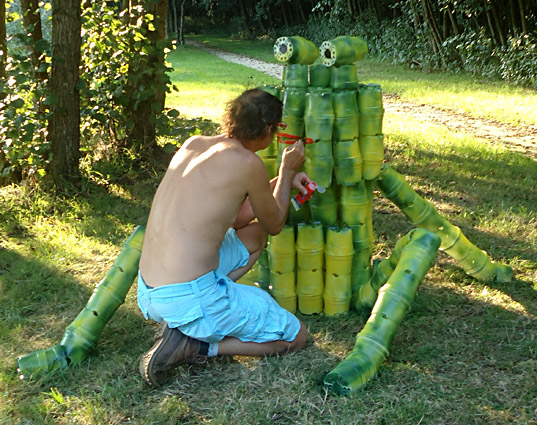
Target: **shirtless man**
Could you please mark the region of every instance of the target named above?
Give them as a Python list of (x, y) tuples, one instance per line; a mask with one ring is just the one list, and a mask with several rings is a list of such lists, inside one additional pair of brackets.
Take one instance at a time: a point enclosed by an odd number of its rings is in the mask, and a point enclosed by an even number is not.
[(141, 258), (138, 285), (138, 303), (144, 316), (163, 323), (154, 345), (140, 360), (140, 372), (149, 386), (158, 387), (163, 383), (167, 372), (181, 364), (203, 361), (207, 356), (226, 355), (266, 356), (300, 350), (304, 347), (307, 333), (302, 322), (277, 304), (272, 297), (259, 288), (235, 283), (257, 260), (266, 243), (267, 234), (278, 235), (286, 221), (291, 189), (296, 188), (306, 193), (304, 186), (311, 181), (307, 175), (298, 171), (304, 161), (304, 147), (301, 140), (284, 151), (278, 177), (271, 181), (262, 160), (254, 153), (269, 146), (276, 132), (282, 116), (282, 104), (277, 98), (261, 90), (247, 90), (229, 104), (224, 120), (224, 134), (212, 137), (194, 136), (187, 140), (174, 156), (154, 198), (147, 225)]

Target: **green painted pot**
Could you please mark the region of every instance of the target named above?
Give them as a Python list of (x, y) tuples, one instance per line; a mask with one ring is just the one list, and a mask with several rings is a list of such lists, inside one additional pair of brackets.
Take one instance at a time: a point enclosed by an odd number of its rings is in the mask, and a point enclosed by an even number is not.
[(354, 90), (358, 88), (358, 83), (356, 70), (356, 66), (353, 64), (349, 65), (344, 65), (337, 67), (333, 67), (331, 75), (331, 82), (330, 84), (333, 90)]
[(382, 98), (382, 90), (380, 84), (360, 84), (358, 88), (357, 99), (358, 97), (358, 107), (360, 111), (364, 111), (370, 108), (382, 108), (383, 103)]
[(349, 65), (364, 58), (368, 51), (366, 42), (359, 37), (341, 36), (322, 43), (319, 49), (319, 54), (322, 63), (326, 66), (334, 66)]
[(324, 250), (309, 250), (297, 249), (297, 262), (298, 270), (304, 270), (311, 271), (322, 270), (324, 266)]
[(361, 155), (357, 157), (344, 159), (335, 161), (334, 170), (335, 177), (338, 184), (344, 186), (354, 185), (362, 180), (362, 160)]
[(272, 251), (269, 246), (269, 260), (270, 268), (271, 272), (282, 273), (288, 273), (294, 271), (296, 262), (295, 253), (283, 253)]
[(266, 92), (276, 97), (281, 100), (281, 86), (277, 86), (265, 84), (263, 85), (257, 87), (257, 88)]
[(282, 136), (281, 139), (282, 142), (289, 141), (294, 142), (298, 138), (303, 136), (304, 134), (305, 125), (303, 117), (291, 115), (287, 114), (287, 111), (284, 111), (282, 118), (282, 123), (286, 123), (286, 128), (281, 130), (280, 133), (295, 136), (293, 137)]
[(321, 161), (326, 160), (329, 162), (333, 160), (333, 145), (331, 141), (321, 141), (313, 143), (306, 145), (305, 154), (306, 160), (315, 161)]
[(297, 64), (310, 65), (317, 59), (319, 52), (317, 46), (312, 42), (300, 36), (290, 36), (286, 37), (281, 37), (276, 40), (273, 49), (275, 58), (280, 62), (291, 64)]
[(305, 270), (299, 269), (297, 272), (297, 276), (296, 291), (298, 295), (322, 295), (324, 291), (324, 274), (322, 269), (310, 270)]
[[(305, 171), (312, 180), (316, 182), (318, 186), (328, 187), (332, 185), (332, 180), (334, 165), (333, 159), (329, 158), (319, 159), (310, 159), (306, 158), (304, 165)], [(319, 197), (320, 193), (315, 193), (311, 199), (313, 199)], [(314, 216), (313, 211), (311, 208), (311, 200), (310, 201), (310, 210), (312, 213), (312, 218), (316, 220)]]
[(330, 89), (316, 88), (309, 88), (306, 94), (306, 105), (305, 116), (316, 117), (334, 116), (334, 110), (332, 102), (332, 93)]
[(295, 271), (287, 272), (282, 273), (274, 271), (271, 268), (270, 273), (270, 284), (272, 287), (271, 292), (272, 290), (273, 295), (286, 296), (292, 296), (296, 295), (296, 290)]
[(336, 162), (350, 158), (354, 158), (361, 157), (360, 147), (359, 143), (358, 138), (354, 138), (350, 140), (346, 140), (338, 141), (338, 138), (333, 145), (334, 158)]
[(291, 87), (306, 88), (309, 86), (308, 77), (308, 69), (307, 65), (295, 64), (284, 65), (283, 72), (283, 87)]
[(309, 69), (310, 71), (310, 87), (326, 88), (330, 87), (331, 80), (332, 68), (331, 67), (327, 67), (321, 64), (311, 65)]
[(268, 289), (270, 285), (270, 267), (266, 266), (259, 265), (258, 270), (258, 283), (261, 289), (268, 290)]
[(306, 90), (304, 89), (292, 87), (286, 87), (282, 92), (283, 113), (286, 115), (291, 115), (302, 118), (304, 116), (306, 104)]
[(295, 254), (295, 239), (294, 226), (289, 226), (285, 225), (279, 234), (270, 236), (269, 240), (270, 242), (269, 251), (278, 253)]
[[(360, 251), (355, 251), (353, 256), (352, 265), (352, 270), (369, 268), (371, 265), (371, 258), (372, 252), (371, 248), (368, 249), (364, 249)], [(353, 239), (354, 237), (354, 228), (353, 230)]]
[(344, 117), (335, 117), (333, 127), (333, 136), (335, 140), (350, 140), (358, 138), (360, 133), (359, 126), (359, 115)]
[(324, 248), (324, 240), (323, 227), (321, 222), (315, 221), (316, 222), (304, 223), (299, 223), (297, 227), (297, 232), (296, 249), (318, 251), (322, 251)]
[(353, 244), (352, 240), (353, 236), (352, 229), (349, 227), (328, 227), (326, 235), (325, 254), (333, 256), (352, 256), (353, 252)]
[(360, 136), (360, 149), (362, 156), (362, 172), (364, 180), (372, 180), (378, 177), (380, 173), (382, 163), (384, 159), (383, 135), (378, 135), (376, 136)]
[(17, 369), (20, 374), (21, 379), (34, 378), (52, 371), (54, 370), (67, 368), (68, 365), (64, 347), (59, 344), (47, 349), (41, 349), (17, 358)]
[(345, 256), (325, 254), (325, 263), (326, 273), (328, 274), (340, 276), (343, 275), (350, 275), (352, 270), (352, 255)]
[(337, 117), (342, 117), (357, 116), (359, 112), (357, 103), (356, 92), (355, 90), (344, 90), (340, 91), (334, 91), (332, 94), (332, 100), (334, 112)]
[(349, 225), (352, 229), (353, 233), (353, 245), (355, 252), (368, 252), (372, 250), (372, 244), (370, 234), (371, 230), (368, 223), (372, 221), (371, 217), (367, 217), (365, 223), (360, 223), (353, 225)]
[(382, 134), (383, 115), (383, 111), (370, 113), (367, 110), (363, 112), (361, 110), (359, 117), (359, 132), (360, 136), (371, 136), (378, 135)]
[(306, 137), (315, 141), (330, 141), (333, 134), (334, 116), (318, 117), (305, 116), (304, 121), (305, 133)]
[(351, 306), (354, 305), (359, 295), (360, 288), (369, 281), (370, 277), (370, 267), (360, 269), (358, 268), (353, 268), (351, 275), (351, 291), (352, 295), (351, 302)]
[(276, 302), (283, 308), (293, 314), (295, 314), (297, 310), (297, 295), (291, 296), (280, 295), (278, 292), (271, 291), (271, 293)]
[(312, 220), (321, 222), (325, 227), (335, 225), (337, 221), (337, 217), (338, 203), (336, 197), (334, 184), (331, 186), (327, 186), (325, 193), (315, 193), (309, 201)]
[(298, 305), (298, 309), (302, 314), (307, 315), (319, 314), (323, 312), (323, 307), (324, 303), (322, 294), (318, 295), (309, 295), (297, 293)]

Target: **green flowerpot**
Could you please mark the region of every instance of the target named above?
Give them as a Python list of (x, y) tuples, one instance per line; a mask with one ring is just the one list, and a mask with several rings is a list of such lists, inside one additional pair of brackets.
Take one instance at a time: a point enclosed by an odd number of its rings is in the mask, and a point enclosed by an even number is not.
[(306, 270), (298, 269), (297, 276), (296, 291), (298, 295), (322, 295), (324, 291), (324, 273), (322, 269), (310, 270)]
[(335, 161), (334, 170), (335, 177), (338, 184), (342, 186), (347, 186), (356, 184), (362, 180), (362, 160), (361, 156), (356, 156), (358, 157), (344, 159)]
[(353, 64), (349, 65), (344, 65), (337, 67), (332, 68), (331, 79), (331, 84), (332, 89), (337, 90), (350, 90), (358, 88), (358, 83), (356, 70), (356, 66)]
[(324, 193), (315, 193), (309, 201), (312, 220), (321, 222), (325, 227), (335, 225), (337, 221), (337, 217), (338, 203), (336, 197), (335, 188), (333, 184), (332, 186), (326, 186), (327, 188)]
[(286, 37), (281, 37), (276, 40), (273, 49), (275, 58), (280, 62), (291, 64), (297, 64), (310, 65), (317, 59), (319, 52), (317, 46), (312, 42), (300, 36), (290, 36)]
[(359, 37), (341, 36), (322, 43), (319, 49), (319, 54), (322, 63), (326, 66), (334, 66), (349, 65), (364, 58), (368, 51), (366, 42)]
[(295, 254), (295, 241), (294, 226), (289, 226), (285, 225), (279, 234), (270, 236), (269, 240), (270, 242), (269, 251), (278, 253)]
[(334, 116), (318, 117), (305, 116), (304, 123), (305, 129), (305, 133), (306, 137), (315, 141), (331, 141), (333, 133)]
[[(305, 172), (309, 175), (308, 176), (320, 186), (327, 187), (331, 186), (332, 182), (333, 170), (334, 166), (334, 162), (332, 158), (328, 158), (312, 159), (306, 158), (304, 165)], [(313, 213), (312, 206), (312, 200), (319, 197), (323, 195), (317, 192), (312, 197), (310, 200), (310, 210), (312, 214), (312, 218), (316, 220)]]
[(304, 89), (292, 87), (287, 87), (282, 91), (282, 96), (283, 110), (284, 114), (303, 118), (304, 114), (306, 105), (306, 90)]
[(360, 136), (360, 149), (362, 156), (362, 172), (364, 180), (372, 180), (378, 177), (380, 173), (382, 163), (384, 159), (383, 135), (378, 135), (376, 136)]
[(376, 111), (370, 113), (369, 111), (361, 111), (359, 117), (359, 132), (360, 136), (371, 136), (378, 135), (382, 134), (383, 116), (383, 108), (380, 112)]
[(359, 115), (344, 117), (335, 117), (333, 127), (333, 135), (335, 140), (351, 140), (355, 139), (359, 137)]
[(52, 371), (54, 370), (67, 368), (68, 365), (64, 347), (59, 344), (47, 349), (41, 349), (28, 354), (24, 356), (20, 356), (17, 360), (17, 369), (20, 374), (22, 379), (27, 378), (34, 378)]
[(322, 251), (324, 248), (324, 240), (323, 227), (321, 222), (317, 221), (316, 222), (304, 223), (299, 223), (297, 227), (297, 232), (296, 249), (318, 251)]
[(270, 268), (271, 272), (282, 273), (288, 273), (294, 271), (296, 262), (295, 253), (282, 253), (271, 250), (269, 246), (269, 260)]
[(284, 142), (289, 141), (295, 143), (296, 139), (301, 137), (304, 135), (304, 131), (305, 125), (303, 117), (299, 116), (289, 115), (285, 110), (282, 116), (282, 122), (286, 124), (286, 128), (279, 130), (279, 133), (286, 135), (290, 135), (290, 137), (286, 136), (281, 136), (280, 141)]
[(328, 160), (328, 161), (333, 160), (333, 143), (329, 140), (327, 141), (321, 141), (313, 143), (306, 145), (305, 154), (307, 160), (315, 161), (319, 161)]
[(324, 303), (322, 294), (318, 295), (309, 295), (297, 293), (298, 305), (298, 309), (302, 314), (307, 315), (319, 314), (323, 312), (323, 307)]
[(333, 146), (334, 157), (335, 161), (339, 161), (344, 160), (350, 158), (354, 158), (361, 157), (360, 147), (359, 143), (358, 138), (355, 138), (351, 140), (344, 140), (339, 142), (337, 138)]
[(328, 227), (326, 237), (325, 251), (325, 255), (338, 256), (352, 256), (353, 252), (353, 235), (351, 227)]
[(334, 116), (334, 110), (332, 102), (332, 93), (330, 89), (314, 88), (309, 88), (306, 94), (306, 105), (305, 116), (314, 117), (319, 117)]
[(342, 117), (357, 116), (359, 113), (357, 102), (356, 91), (354, 90), (343, 90), (339, 91), (334, 91), (332, 94), (332, 99), (334, 112), (337, 117)]
[(309, 69), (310, 71), (310, 87), (326, 88), (330, 87), (331, 79), (332, 68), (321, 64), (311, 65)]
[(307, 65), (295, 64), (284, 65), (283, 72), (283, 87), (289, 87), (306, 88), (309, 86), (308, 77), (308, 69)]
[(358, 88), (358, 107), (360, 111), (364, 111), (370, 108), (382, 108), (383, 103), (382, 98), (382, 90), (379, 84), (361, 84)]

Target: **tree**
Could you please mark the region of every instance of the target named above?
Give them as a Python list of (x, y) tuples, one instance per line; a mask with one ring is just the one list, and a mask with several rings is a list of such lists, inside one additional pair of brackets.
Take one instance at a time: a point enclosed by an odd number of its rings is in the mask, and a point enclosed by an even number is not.
[(52, 62), (49, 89), (48, 103), (50, 104), (51, 115), (48, 127), (48, 139), (51, 145), (52, 155), (48, 170), (51, 177), (57, 183), (76, 180), (79, 176), (80, 138), (80, 101), (78, 84), (79, 80), (79, 70), (81, 55), (81, 0), (52, 0)]
[[(0, 4), (0, 83), (5, 77), (6, 59), (7, 55), (6, 36), (6, 18), (5, 1), (1, 1)], [(0, 99), (2, 96), (0, 93)]]
[(42, 32), (41, 15), (38, 0), (20, 0), (23, 17), (23, 24), (25, 29), (29, 34), (32, 40), (31, 53), (32, 60), (37, 78), (44, 81), (47, 77), (47, 72), (43, 69), (47, 66), (41, 61), (41, 56), (44, 45)]

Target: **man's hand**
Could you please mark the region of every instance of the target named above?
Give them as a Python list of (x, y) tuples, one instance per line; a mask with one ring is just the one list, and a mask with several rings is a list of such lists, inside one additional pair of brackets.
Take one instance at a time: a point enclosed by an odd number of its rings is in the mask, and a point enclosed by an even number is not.
[(297, 142), (290, 146), (285, 149), (282, 156), (282, 160), (281, 167), (282, 171), (296, 173), (304, 163), (305, 159), (304, 149), (304, 145), (302, 141), (298, 140)]
[(305, 186), (312, 182), (311, 178), (304, 172), (298, 172), (300, 173), (296, 173), (293, 179), (292, 184), (292, 188), (297, 189), (304, 195), (308, 195), (308, 191)]

